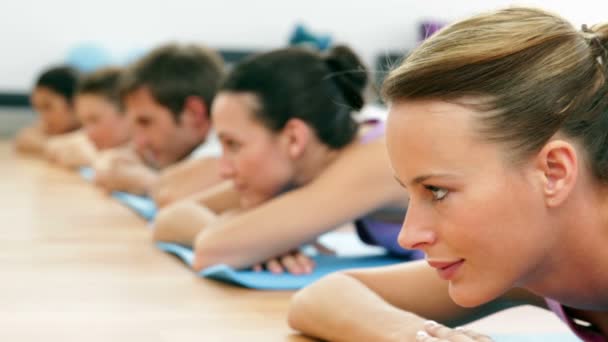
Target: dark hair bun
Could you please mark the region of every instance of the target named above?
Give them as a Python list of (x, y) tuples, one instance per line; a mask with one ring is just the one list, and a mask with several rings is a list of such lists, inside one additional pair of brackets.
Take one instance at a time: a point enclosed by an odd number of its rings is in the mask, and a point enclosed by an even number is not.
[(368, 81), (368, 75), (365, 67), (357, 55), (349, 48), (345, 46), (335, 46), (328, 51), (324, 58), (327, 65), (332, 72), (330, 77), (337, 85), (343, 94), (345, 99), (352, 108), (359, 110), (363, 107), (364, 103), (363, 93)]

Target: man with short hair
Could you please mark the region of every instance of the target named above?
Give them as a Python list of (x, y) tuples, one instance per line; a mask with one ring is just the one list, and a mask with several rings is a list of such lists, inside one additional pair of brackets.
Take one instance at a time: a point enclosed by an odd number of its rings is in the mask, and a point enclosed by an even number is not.
[[(220, 182), (217, 170), (217, 158), (221, 153), (221, 147), (211, 127), (210, 108), (223, 76), (223, 63), (221, 57), (211, 50), (197, 45), (187, 45), (169, 44), (153, 50), (126, 70), (120, 84), (120, 98), (126, 114), (133, 126), (133, 149), (127, 152), (123, 151), (110, 153), (96, 164), (96, 183), (109, 190), (117, 190), (140, 194), (149, 194), (163, 204)], [(198, 159), (188, 161), (190, 155), (196, 155)]]

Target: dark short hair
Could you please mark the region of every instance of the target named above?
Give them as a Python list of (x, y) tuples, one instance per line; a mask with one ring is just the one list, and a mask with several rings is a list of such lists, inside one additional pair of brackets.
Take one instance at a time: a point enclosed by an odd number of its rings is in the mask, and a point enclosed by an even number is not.
[(120, 105), (118, 90), (119, 81), (122, 74), (122, 69), (118, 67), (108, 67), (96, 71), (86, 75), (79, 82), (77, 90), (77, 94), (90, 94), (99, 95), (104, 97), (116, 105)]
[(60, 95), (66, 99), (70, 103), (71, 103), (76, 90), (77, 85), (79, 78), (79, 73), (75, 68), (65, 65), (67, 66), (58, 66), (50, 68), (41, 73), (35, 83), (35, 87), (42, 87), (47, 88)]
[(269, 129), (275, 131), (282, 129), (290, 118), (299, 118), (312, 127), (320, 140), (325, 144), (333, 148), (339, 148), (349, 144), (356, 136), (359, 127), (351, 112), (360, 110), (364, 104), (363, 92), (368, 80), (367, 72), (361, 61), (349, 47), (337, 46), (322, 54), (316, 51), (300, 47), (292, 47), (266, 53), (251, 57), (236, 65), (221, 87), (221, 91), (246, 92), (254, 94), (260, 103), (260, 107), (255, 111), (255, 117)]
[(123, 103), (126, 96), (143, 87), (147, 87), (156, 101), (170, 110), (177, 121), (188, 96), (198, 96), (202, 98), (209, 110), (223, 76), (223, 62), (220, 56), (212, 50), (198, 45), (188, 45), (168, 44), (155, 49), (129, 67), (125, 72), (121, 80), (119, 94)]

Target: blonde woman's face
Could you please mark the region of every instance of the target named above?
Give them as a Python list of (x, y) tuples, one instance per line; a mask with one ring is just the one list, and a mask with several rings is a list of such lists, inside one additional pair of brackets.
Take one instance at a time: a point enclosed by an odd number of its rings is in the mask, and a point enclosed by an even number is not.
[(440, 101), (401, 101), (393, 104), (389, 116), (387, 132), (387, 147), (396, 178), (406, 187), (410, 196), (408, 211), (399, 239), (403, 247), (423, 250), (430, 265), (436, 268), (439, 276), (449, 281), (450, 295), (455, 302), (463, 306), (476, 306), (496, 298), (514, 286), (522, 286), (533, 276), (548, 249), (548, 237), (551, 233), (541, 190), (536, 184), (532, 166), (526, 163), (516, 166), (509, 164), (503, 145), (482, 141), (475, 129), (474, 112), (466, 107)]

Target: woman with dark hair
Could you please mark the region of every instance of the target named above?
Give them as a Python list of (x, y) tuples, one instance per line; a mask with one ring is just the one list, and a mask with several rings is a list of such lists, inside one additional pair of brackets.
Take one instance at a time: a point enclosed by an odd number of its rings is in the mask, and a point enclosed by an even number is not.
[(43, 152), (45, 143), (49, 137), (61, 135), (77, 130), (80, 125), (74, 113), (73, 104), (73, 99), (76, 89), (79, 77), (78, 73), (74, 68), (67, 66), (61, 66), (48, 69), (41, 74), (36, 81), (31, 96), (31, 102), (34, 109), (40, 116), (34, 124), (21, 130), (18, 134), (15, 141), (15, 146), (19, 151), (37, 153)]
[(222, 85), (212, 109), (212, 120), (223, 146), (220, 173), (233, 184), (226, 189), (214, 189), (191, 200), (175, 204), (160, 212), (156, 222), (155, 239), (195, 246), (196, 259), (194, 265), (197, 270), (220, 262), (238, 268), (256, 265), (258, 269), (264, 264), (272, 272), (310, 273), (314, 266), (309, 258), (298, 252), (298, 247), (347, 222), (357, 220), (358, 233), (366, 242), (384, 246), (391, 252), (407, 259), (418, 258), (418, 254), (400, 247), (395, 243), (407, 196), (401, 192), (392, 175), (385, 150), (383, 124), (359, 124), (352, 116), (364, 106), (363, 91), (367, 82), (367, 73), (357, 56), (348, 47), (338, 46), (323, 54), (299, 48), (289, 48), (255, 56), (237, 65)]
[(71, 134), (49, 139), (45, 151), (46, 157), (62, 166), (71, 167), (91, 166), (98, 162), (102, 162), (105, 158), (106, 152), (113, 153), (129, 150), (129, 142), (131, 138), (131, 125), (122, 111), (118, 95), (118, 86), (123, 69), (116, 67), (108, 67), (93, 72), (82, 77), (74, 97), (74, 106), (77, 117), (82, 124), (82, 131)]

